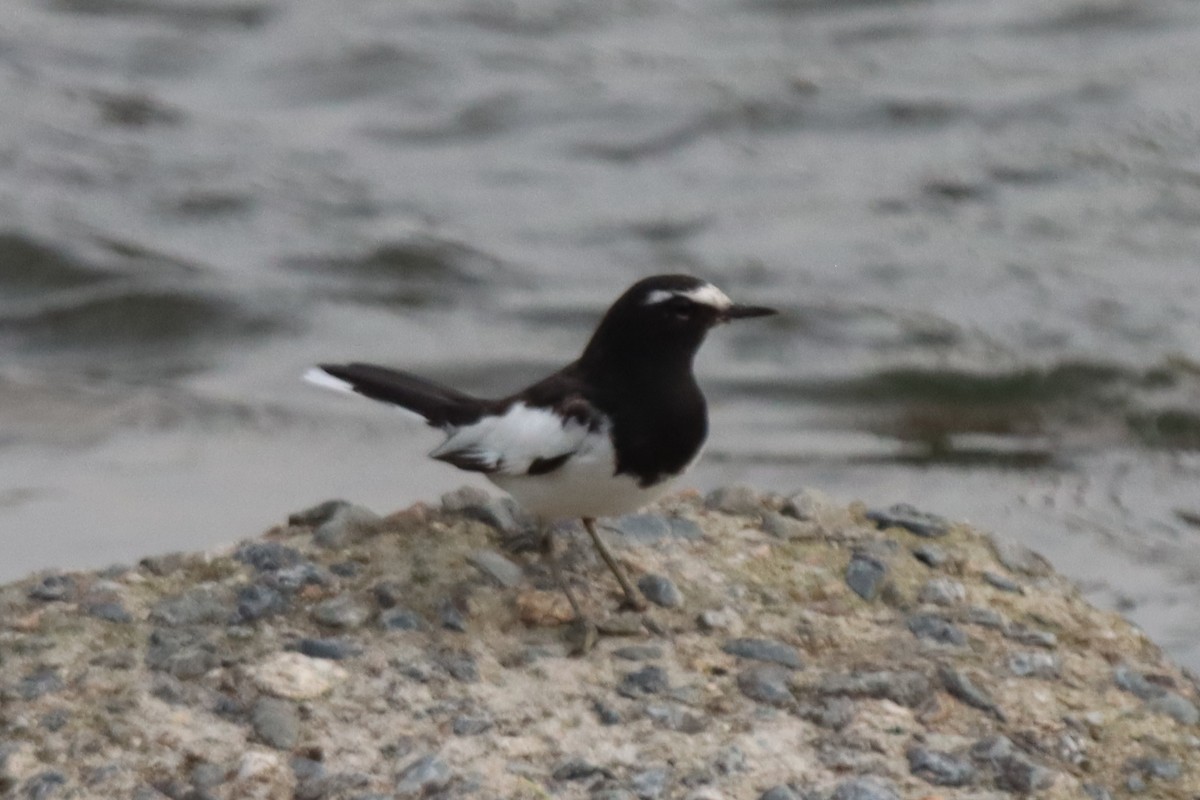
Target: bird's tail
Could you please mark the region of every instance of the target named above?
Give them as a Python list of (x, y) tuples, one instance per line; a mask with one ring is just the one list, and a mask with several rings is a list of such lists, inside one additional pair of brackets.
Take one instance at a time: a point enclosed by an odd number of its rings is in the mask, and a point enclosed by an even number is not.
[(487, 410), (487, 402), (412, 374), (368, 364), (354, 363), (338, 365), (325, 364), (309, 369), (304, 376), (305, 380), (321, 387), (348, 393), (353, 393), (400, 407), (419, 416), (430, 425), (443, 429), (459, 427), (475, 421)]

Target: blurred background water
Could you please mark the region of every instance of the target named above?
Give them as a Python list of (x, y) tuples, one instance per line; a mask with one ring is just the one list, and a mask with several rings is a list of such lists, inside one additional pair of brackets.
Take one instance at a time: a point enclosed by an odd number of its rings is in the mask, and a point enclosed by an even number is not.
[(712, 404), (712, 442), (691, 483), (703, 489), (737, 480), (784, 492), (805, 485), (877, 506), (903, 500), (1013, 536), (1045, 553), (1101, 604), (1122, 610), (1185, 663), (1200, 667), (1200, 381), (1200, 4), (1183, 0), (695, 0), (289, 0), (7, 0), (0, 35), (0, 581), (50, 566), (98, 566), (171, 549), (208, 547), (254, 534), (300, 506), (341, 495), (386, 512), (462, 484), (463, 475), (421, 456), (439, 438), (379, 406), (327, 396), (296, 381), (312, 361), (352, 358), (400, 365), (481, 393), (502, 394), (575, 356), (602, 310), (634, 278), (683, 270), (710, 278), (739, 299), (781, 306), (781, 318), (716, 332), (697, 364)]

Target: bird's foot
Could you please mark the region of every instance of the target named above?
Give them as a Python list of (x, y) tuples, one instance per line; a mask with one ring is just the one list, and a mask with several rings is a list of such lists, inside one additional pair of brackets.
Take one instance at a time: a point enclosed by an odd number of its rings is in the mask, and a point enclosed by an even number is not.
[(596, 625), (588, 618), (584, 616), (577, 616), (569, 625), (564, 638), (568, 646), (570, 655), (585, 655), (592, 650), (597, 641), (599, 633)]

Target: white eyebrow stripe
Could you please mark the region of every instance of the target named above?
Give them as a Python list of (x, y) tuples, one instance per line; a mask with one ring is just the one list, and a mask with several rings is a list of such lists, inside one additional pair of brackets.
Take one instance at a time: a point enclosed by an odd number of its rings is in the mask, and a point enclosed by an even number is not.
[(719, 289), (711, 284), (704, 284), (693, 289), (676, 291), (662, 290), (655, 290), (648, 295), (645, 301), (646, 306), (664, 302), (674, 297), (684, 297), (697, 304), (709, 306), (720, 311), (726, 310), (733, 305), (732, 300)]

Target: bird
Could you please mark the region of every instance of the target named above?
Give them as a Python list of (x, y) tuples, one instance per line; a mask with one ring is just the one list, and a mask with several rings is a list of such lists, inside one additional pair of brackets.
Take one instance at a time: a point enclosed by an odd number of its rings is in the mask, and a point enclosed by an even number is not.
[(428, 456), (466, 471), (482, 474), (539, 521), (541, 553), (568, 600), (576, 623), (590, 625), (554, 556), (552, 523), (577, 517), (622, 589), (625, 606), (645, 608), (632, 584), (596, 531), (595, 519), (632, 513), (663, 495), (698, 459), (708, 434), (707, 404), (693, 371), (694, 359), (710, 330), (726, 322), (777, 314), (774, 308), (736, 303), (709, 281), (681, 273), (648, 277), (634, 283), (609, 307), (578, 358), (542, 380), (500, 399), (481, 399), (408, 372), (365, 363), (322, 364), (308, 369), (303, 378), (318, 386), (371, 399), (404, 409), (445, 434), (445, 439)]

